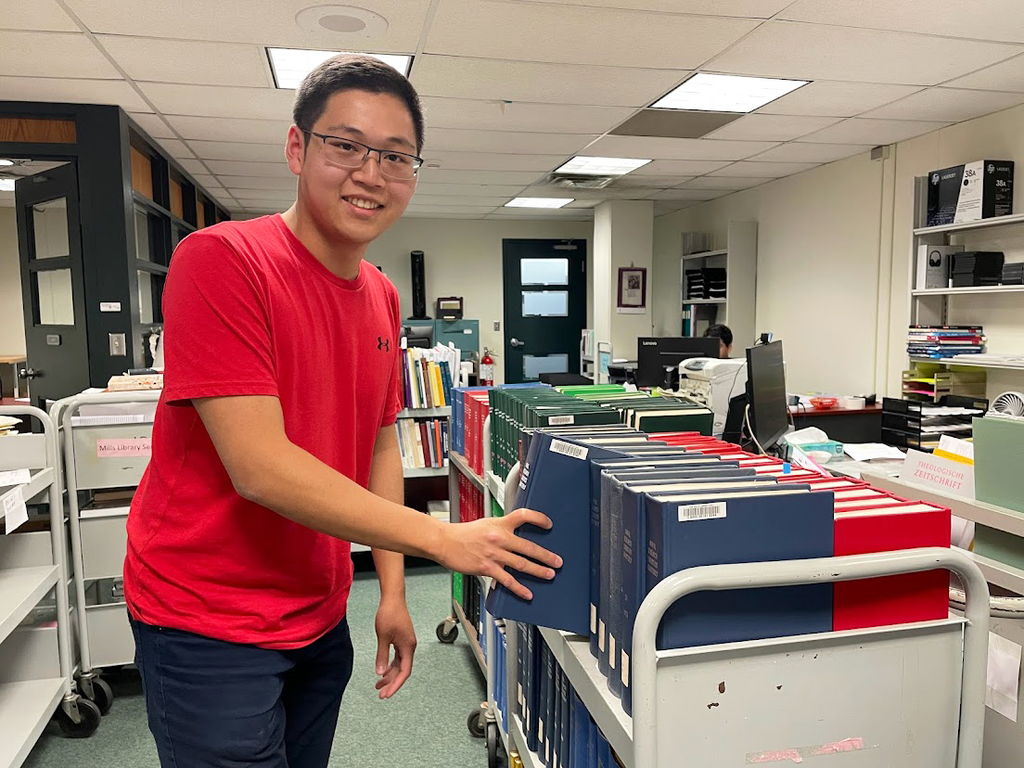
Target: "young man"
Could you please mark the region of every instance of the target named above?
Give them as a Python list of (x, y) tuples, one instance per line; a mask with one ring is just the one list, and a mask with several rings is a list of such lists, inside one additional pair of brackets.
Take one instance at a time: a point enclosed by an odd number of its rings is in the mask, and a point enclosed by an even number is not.
[(352, 648), (345, 615), (352, 574), (349, 541), (370, 545), (379, 577), (377, 688), (382, 699), (394, 695), (410, 675), (416, 639), (405, 601), (402, 553), (429, 557), (459, 572), (488, 574), (528, 597), (505, 567), (550, 578), (560, 559), (513, 534), (524, 523), (551, 526), (546, 516), (527, 510), (467, 524), (447, 525), (403, 506), (403, 477), (394, 423), (399, 406), (399, 299), (394, 285), (362, 258), (369, 244), (402, 214), (415, 189), (424, 126), (417, 95), (405, 77), (373, 58), (337, 57), (314, 69), (298, 90), (285, 150), (289, 168), (298, 178), (297, 201), (285, 214), (216, 225), (187, 237), (174, 254), (165, 291), (165, 386), (154, 425), (152, 458), (129, 516), (125, 587), (150, 722), (162, 765), (178, 767), (237, 766), (320, 768), (327, 765), (341, 698), (352, 670)]
[(723, 324), (716, 324), (707, 328), (703, 337), (719, 339), (719, 359), (730, 358), (733, 342), (733, 334), (730, 328)]

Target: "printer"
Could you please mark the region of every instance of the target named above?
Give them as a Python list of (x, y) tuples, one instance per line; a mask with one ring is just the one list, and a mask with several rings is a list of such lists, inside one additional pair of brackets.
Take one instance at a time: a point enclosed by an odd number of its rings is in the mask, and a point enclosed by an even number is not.
[(745, 393), (747, 378), (746, 359), (720, 359), (699, 357), (685, 360), (679, 364), (679, 393), (703, 404), (714, 412), (713, 434), (720, 437), (724, 430), (731, 399)]

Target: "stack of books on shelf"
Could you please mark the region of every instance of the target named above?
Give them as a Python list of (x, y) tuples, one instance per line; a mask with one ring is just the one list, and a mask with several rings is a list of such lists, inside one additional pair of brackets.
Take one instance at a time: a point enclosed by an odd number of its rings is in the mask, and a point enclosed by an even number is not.
[(439, 468), (447, 466), (449, 446), (449, 425), (446, 419), (399, 419), (396, 423), (403, 466), (407, 469), (422, 468)]
[[(948, 508), (899, 497), (850, 478), (836, 478), (793, 466), (773, 457), (751, 454), (730, 443), (689, 430), (639, 431), (635, 413), (622, 425), (534, 429), (523, 440), (528, 449), (514, 506), (544, 511), (554, 522), (550, 531), (524, 526), (518, 534), (562, 556), (563, 564), (552, 581), (516, 574), (534, 597), (525, 602), (495, 582), (487, 597), (487, 611), (496, 617), (588, 636), (597, 667), (628, 714), (632, 712), (631, 663), (633, 624), (641, 603), (658, 583), (678, 571), (696, 566), (816, 558), (950, 545), (951, 516)], [(943, 619), (948, 616), (948, 575), (933, 571), (868, 580), (692, 594), (677, 602), (665, 615), (656, 641), (661, 649), (671, 649)]]
[(1004, 285), (1024, 285), (1024, 262), (1016, 262), (1014, 263), (1004, 263), (1002, 270), (1001, 283)]
[(516, 689), (515, 712), (527, 741), (525, 747), (536, 754), (542, 765), (566, 768), (614, 768), (622, 763), (613, 753), (607, 739), (597, 726), (536, 626), (518, 623), (516, 664), (519, 683)]
[(1000, 284), (1005, 257), (1003, 252), (993, 251), (965, 251), (951, 254), (952, 258), (951, 283), (951, 288), (982, 286), (992, 286)]
[(415, 348), (402, 349), (401, 356), (403, 379), (403, 406), (410, 409), (418, 409), (444, 407), (450, 404), (453, 385), (452, 370), (449, 358), (450, 352), (449, 348), (439, 345), (433, 349)]
[(984, 352), (986, 342), (982, 326), (943, 326), (911, 325), (908, 330), (907, 351), (909, 356), (939, 359), (959, 355), (976, 354)]
[(698, 269), (689, 269), (685, 271), (686, 281), (686, 300), (726, 299), (727, 278), (726, 268), (716, 268), (706, 267)]

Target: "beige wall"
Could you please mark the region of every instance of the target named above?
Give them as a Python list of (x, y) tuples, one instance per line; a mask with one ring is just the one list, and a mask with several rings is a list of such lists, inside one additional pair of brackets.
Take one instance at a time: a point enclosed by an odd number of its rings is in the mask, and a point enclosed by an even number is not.
[[(906, 366), (905, 339), (910, 313), (911, 238), (914, 178), (940, 168), (980, 159), (1009, 159), (1024, 163), (1024, 106), (949, 127), (922, 137), (894, 145), (887, 161), (872, 161), (864, 154), (655, 219), (654, 325), (657, 333), (679, 333), (679, 259), (682, 231), (712, 232), (715, 247), (723, 247), (728, 221), (758, 221), (757, 328), (774, 331), (785, 343), (789, 390), (804, 391), (899, 393), (901, 372)], [(1024, 310), (1018, 293), (980, 297), (962, 297), (951, 300), (951, 322), (984, 324), (993, 354), (1024, 351)], [(1024, 260), (1024, 224), (992, 231), (982, 239), (964, 241), (968, 245), (1005, 251), (1010, 261)], [(989, 394), (1024, 386), (1019, 373), (992, 371), (989, 376)], [(1024, 176), (1018, 175), (1014, 212), (1024, 211)]]
[(496, 382), (504, 382), (504, 331), (493, 331), (494, 321), (501, 321), (503, 330), (502, 253), (502, 238), (587, 239), (588, 262), (591, 258), (592, 223), (586, 222), (569, 222), (553, 220), (515, 221), (494, 221), (402, 218), (371, 245), (366, 258), (373, 263), (381, 266), (397, 287), (401, 297), (403, 318), (411, 314), (411, 290), (410, 251), (421, 250), (425, 253), (428, 315), (434, 316), (434, 301), (439, 296), (460, 296), (464, 297), (465, 317), (480, 320), (481, 344), (496, 352)]
[[(0, 207), (0, 355), (25, 355), (25, 336), (22, 294), (15, 211), (14, 207)], [(5, 370), (4, 375), (9, 377), (9, 372)]]

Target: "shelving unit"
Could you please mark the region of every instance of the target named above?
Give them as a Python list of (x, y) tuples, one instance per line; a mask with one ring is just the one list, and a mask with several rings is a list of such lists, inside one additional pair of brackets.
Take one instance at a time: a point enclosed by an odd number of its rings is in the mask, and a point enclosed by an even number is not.
[[(427, 418), (436, 419), (450, 419), (452, 410), (450, 406), (445, 407), (423, 408), (412, 409), (408, 408), (402, 409), (397, 416), (398, 420)], [(403, 467), (403, 478), (408, 479), (443, 477), (448, 476), (449, 470), (447, 462), (443, 467)], [(352, 551), (369, 551), (369, 548), (356, 549), (357, 544)]]
[(0, 488), (0, 499), (20, 497), (26, 505), (46, 504), (49, 512), (49, 529), (21, 531), (6, 528), (9, 522), (0, 503), (0, 518), (7, 535), (0, 537), (0, 768), (17, 768), (21, 766), (55, 712), (63, 734), (70, 736), (90, 736), (100, 724), (100, 710), (93, 702), (80, 697), (72, 679), (71, 616), (67, 580), (65, 521), (62, 512), (59, 472), (55, 471), (57, 460), (57, 434), (52, 419), (42, 411), (29, 406), (0, 406), (0, 416), (31, 417), (40, 423), (43, 433), (15, 435), (0, 439), (0, 470), (30, 469), (31, 479), (28, 483)]
[[(683, 335), (700, 336), (707, 325), (723, 323), (729, 325), (735, 337), (743, 345), (753, 341), (755, 332), (756, 269), (757, 261), (757, 222), (729, 222), (725, 248), (682, 254), (680, 270), (680, 288)], [(726, 269), (726, 299), (686, 299), (686, 270), (703, 267), (718, 267)], [(683, 246), (692, 238), (692, 233), (683, 233)]]

